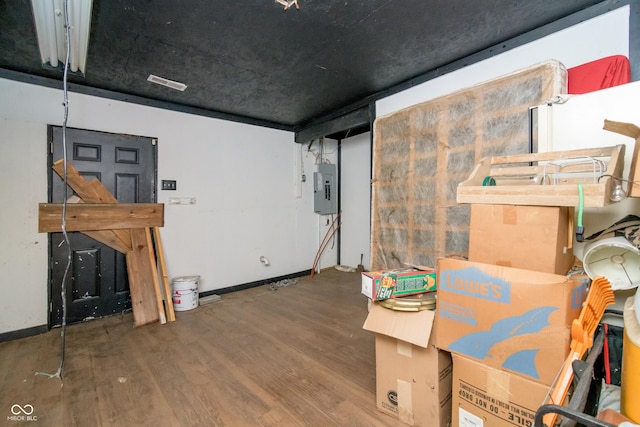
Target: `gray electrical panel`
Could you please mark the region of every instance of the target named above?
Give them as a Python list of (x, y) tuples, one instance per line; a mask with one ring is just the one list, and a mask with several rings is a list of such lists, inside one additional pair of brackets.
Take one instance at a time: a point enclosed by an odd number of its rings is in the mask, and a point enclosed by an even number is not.
[(322, 215), (329, 214), (337, 214), (337, 208), (336, 175), (336, 166), (333, 164), (322, 163), (317, 165), (317, 172), (314, 173), (314, 212)]

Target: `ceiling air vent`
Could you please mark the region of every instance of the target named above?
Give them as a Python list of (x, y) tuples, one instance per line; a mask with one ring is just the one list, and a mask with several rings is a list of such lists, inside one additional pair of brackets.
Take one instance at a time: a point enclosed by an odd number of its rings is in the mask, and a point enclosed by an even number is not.
[(183, 83), (166, 79), (152, 74), (146, 79), (150, 82), (154, 83), (171, 88), (176, 90), (183, 91), (188, 87)]

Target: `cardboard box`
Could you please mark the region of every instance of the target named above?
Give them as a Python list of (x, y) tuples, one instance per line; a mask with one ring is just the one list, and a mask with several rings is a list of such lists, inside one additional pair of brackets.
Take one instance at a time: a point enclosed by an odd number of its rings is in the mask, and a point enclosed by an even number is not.
[(640, 169), (640, 127), (630, 123), (618, 122), (606, 120), (603, 129), (604, 129), (630, 137), (634, 139), (635, 143), (629, 171), (629, 176), (627, 177), (622, 176), (621, 178), (630, 181), (627, 186), (623, 186), (623, 188), (627, 188), (627, 195), (630, 197), (640, 197), (640, 183)]
[(578, 317), (587, 291), (588, 277), (584, 275), (568, 278), (566, 276), (444, 258), (439, 260), (437, 301), (436, 347), (481, 361), (489, 366), (514, 372), (547, 385), (552, 383), (569, 351), (571, 322)]
[(572, 248), (573, 232), (570, 222), (573, 218), (573, 208), (563, 207), (476, 204), (472, 204), (471, 209), (469, 244), (469, 261), (477, 262), (565, 275), (574, 264), (574, 256)]
[(381, 300), (419, 294), (436, 290), (436, 269), (426, 270), (410, 269), (395, 269), (366, 272), (362, 272), (362, 283), (361, 290), (364, 295), (373, 300)]
[(467, 427), (498, 427), (529, 426), (533, 425), (535, 414), (539, 407), (543, 405), (548, 391), (548, 387), (515, 374), (489, 367), (473, 360), (453, 354), (452, 426)]
[(398, 418), (404, 423), (414, 426), (437, 427), (448, 427), (451, 419), (451, 385), (452, 365), (450, 353), (435, 348), (430, 339), (435, 312), (430, 311), (406, 312), (391, 310), (374, 303), (362, 328), (376, 333), (375, 339), (376, 357), (376, 398), (378, 410)]

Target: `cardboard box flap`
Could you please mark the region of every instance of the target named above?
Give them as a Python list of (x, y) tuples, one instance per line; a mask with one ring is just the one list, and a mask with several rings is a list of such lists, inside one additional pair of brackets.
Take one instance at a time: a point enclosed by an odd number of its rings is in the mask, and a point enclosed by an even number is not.
[(636, 138), (640, 136), (640, 128), (633, 124), (622, 122), (618, 122), (605, 119), (603, 129), (636, 139)]
[(363, 326), (363, 329), (388, 336), (425, 348), (428, 346), (430, 336), (435, 315), (434, 311), (426, 310), (415, 312), (408, 312), (398, 311), (386, 308), (374, 303)]
[(603, 129), (636, 139), (635, 140), (634, 151), (632, 156), (628, 174), (628, 181), (629, 179), (627, 194), (630, 197), (640, 197), (640, 186), (636, 183), (640, 178), (639, 161), (640, 163), (640, 127), (630, 123), (618, 122), (607, 120), (605, 118), (605, 122)]
[(462, 270), (469, 282), (485, 282), (492, 285), (496, 279), (502, 279), (517, 283), (526, 283), (530, 285), (552, 285), (571, 284), (570, 279), (565, 276), (552, 273), (526, 270), (512, 267), (470, 262), (462, 260), (442, 258), (438, 260), (439, 264), (439, 288), (444, 286), (453, 289), (464, 284), (454, 284), (448, 283), (449, 277), (445, 274), (441, 274), (451, 269), (458, 271)]

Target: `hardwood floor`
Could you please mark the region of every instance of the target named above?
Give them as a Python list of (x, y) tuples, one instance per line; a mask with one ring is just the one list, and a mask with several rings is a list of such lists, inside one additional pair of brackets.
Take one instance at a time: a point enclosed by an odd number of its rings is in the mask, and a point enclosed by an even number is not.
[(61, 330), (55, 329), (45, 334), (0, 344), (0, 420), (8, 425), (18, 425), (10, 412), (13, 405), (32, 405), (37, 426), (384, 426), (404, 426), (399, 421), (377, 411), (375, 404), (375, 363), (373, 334), (361, 329), (367, 313), (366, 298), (360, 294), (360, 274), (326, 270), (313, 278), (298, 278), (296, 284), (272, 290), (265, 286), (223, 295), (222, 301), (177, 314), (177, 321), (166, 325), (154, 324), (134, 329), (131, 313), (69, 326), (66, 330), (66, 356), (62, 380), (35, 374), (39, 372), (56, 372), (59, 362)]

